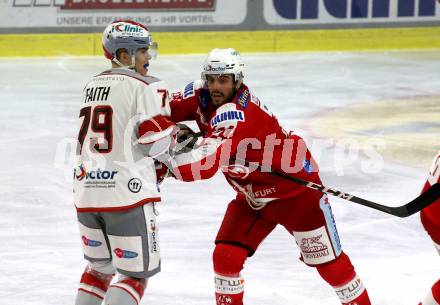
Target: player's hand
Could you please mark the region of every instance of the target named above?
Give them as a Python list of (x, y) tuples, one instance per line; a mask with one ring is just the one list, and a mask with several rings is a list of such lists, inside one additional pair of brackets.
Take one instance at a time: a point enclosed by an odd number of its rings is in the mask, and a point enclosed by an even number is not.
[(176, 123), (177, 127), (179, 128), (177, 132), (177, 142), (180, 143), (185, 141), (190, 138), (194, 137), (195, 133), (190, 127), (185, 124), (180, 123)]
[(165, 164), (155, 160), (155, 166), (157, 181), (158, 184), (161, 184), (165, 178), (170, 177), (175, 177)]
[(177, 131), (176, 140), (177, 142), (176, 153), (181, 153), (186, 152), (194, 148), (198, 139), (198, 138), (197, 134), (188, 126), (184, 124), (179, 123), (175, 125), (180, 129)]

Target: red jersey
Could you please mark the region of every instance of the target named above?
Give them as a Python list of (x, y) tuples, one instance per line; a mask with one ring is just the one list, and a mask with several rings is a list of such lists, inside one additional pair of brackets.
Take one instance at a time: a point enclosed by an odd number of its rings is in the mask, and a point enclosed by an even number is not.
[[(175, 93), (170, 105), (171, 111), (171, 121), (176, 122), (195, 120), (204, 137), (199, 147), (189, 152), (177, 155), (173, 161), (173, 171), (179, 180), (190, 181), (201, 179), (208, 179), (221, 169), (229, 183), (256, 208), (263, 207), (268, 201), (295, 196), (304, 191), (304, 187), (273, 175), (269, 172), (276, 171), (287, 173), (312, 182), (319, 183), (318, 168), (304, 142), (299, 136), (284, 131), (277, 119), (259, 99), (250, 92), (248, 88), (244, 85), (237, 91), (232, 101), (224, 104), (217, 108), (212, 104), (209, 92), (204, 86), (204, 82), (200, 80), (188, 84), (182, 92)], [(250, 164), (229, 161), (231, 157), (250, 162)], [(264, 167), (263, 171), (255, 169), (252, 164)]]
[[(428, 188), (436, 183), (440, 183), (440, 152), (435, 158), (432, 165), (427, 181), (425, 184), (422, 192), (425, 192)], [(431, 221), (437, 223), (440, 227), (440, 200), (437, 200), (436, 202), (432, 204), (425, 208), (422, 212), (423, 213), (431, 219)], [(439, 241), (440, 239), (440, 234), (439, 236)]]

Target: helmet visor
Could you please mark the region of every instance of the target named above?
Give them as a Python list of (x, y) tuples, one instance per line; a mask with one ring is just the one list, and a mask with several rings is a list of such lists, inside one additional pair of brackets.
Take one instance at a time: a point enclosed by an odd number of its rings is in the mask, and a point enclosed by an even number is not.
[(158, 50), (158, 43), (153, 41), (151, 41), (149, 46), (148, 49), (148, 54), (152, 57), (150, 58), (155, 59), (157, 58)]

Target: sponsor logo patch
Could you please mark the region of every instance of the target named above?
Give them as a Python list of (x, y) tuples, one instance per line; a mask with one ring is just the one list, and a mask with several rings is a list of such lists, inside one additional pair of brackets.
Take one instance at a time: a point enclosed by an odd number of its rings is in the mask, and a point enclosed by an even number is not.
[(106, 170), (99, 169), (99, 168), (95, 170), (87, 171), (83, 164), (74, 169), (74, 179), (78, 181), (84, 181), (84, 188), (113, 188), (116, 186), (116, 182), (114, 181), (115, 177), (118, 173), (118, 171)]
[(211, 127), (215, 127), (216, 126), (222, 122), (227, 121), (245, 121), (244, 116), (244, 112), (240, 110), (234, 110), (230, 111), (227, 111), (219, 114), (212, 118), (211, 123)]
[(272, 188), (268, 188), (257, 191), (254, 192), (255, 197), (258, 198), (262, 198), (276, 193), (276, 188), (274, 187), (270, 187)]
[(218, 66), (220, 67), (213, 67), (213, 66), (209, 64), (205, 66), (205, 72), (222, 72), (226, 71), (226, 67)]
[(128, 188), (131, 192), (136, 193), (137, 193), (141, 190), (142, 186), (142, 183), (140, 179), (136, 178), (133, 178), (129, 180), (128, 184)]
[(303, 162), (303, 169), (309, 174), (311, 174), (313, 171), (313, 167), (310, 160), (304, 159)]
[(98, 168), (97, 170), (90, 171), (86, 171), (85, 167), (81, 164), (80, 166), (74, 169), (74, 178), (79, 181), (83, 180), (84, 178), (87, 180), (112, 180), (118, 172), (119, 171), (114, 171), (102, 170)]
[(365, 290), (365, 288), (362, 282), (358, 276), (356, 276), (353, 280), (346, 284), (342, 286), (338, 287), (335, 288), (336, 293), (341, 301), (345, 304), (347, 303), (350, 305), (357, 305), (357, 302), (352, 302), (355, 301)]
[(319, 240), (322, 238), (322, 235), (312, 237), (308, 238), (302, 238), (301, 241), (300, 247), (304, 256), (309, 259), (314, 259), (322, 257), (327, 256), (330, 254), (327, 246)]
[(112, 27), (112, 32), (114, 31), (119, 32), (136, 33), (140, 33), (144, 32), (144, 29), (139, 26), (134, 25), (124, 24), (120, 23), (122, 24), (117, 24)]
[(138, 255), (138, 253), (131, 251), (125, 250), (118, 248), (117, 248), (113, 251), (118, 258), (122, 258), (129, 259), (136, 258)]
[(83, 236), (81, 237), (84, 244), (85, 245), (91, 247), (98, 247), (102, 245), (102, 242), (94, 240), (89, 239), (85, 236)]
[(229, 164), (231, 165), (226, 165), (221, 167), (221, 170), (230, 177), (234, 179), (243, 179), (250, 175), (250, 170), (248, 167), (238, 164)]
[(186, 98), (193, 96), (194, 96), (194, 82), (193, 82), (189, 83), (189, 84), (185, 86), (184, 91), (183, 97)]
[(215, 284), (216, 288), (216, 292), (221, 293), (232, 294), (236, 294), (242, 292), (244, 289), (244, 279), (240, 277), (241, 278), (239, 278), (228, 277), (216, 275), (214, 279)]
[(250, 101), (250, 94), (248, 90), (244, 90), (237, 99), (236, 103), (242, 107), (244, 109), (246, 108)]
[(233, 302), (232, 298), (226, 295), (218, 295), (217, 299), (217, 303), (220, 305), (232, 305), (233, 303)]
[(157, 233), (157, 229), (155, 220), (151, 219), (150, 220), (150, 230), (151, 228), (150, 235), (150, 249), (151, 253), (157, 253), (158, 251)]

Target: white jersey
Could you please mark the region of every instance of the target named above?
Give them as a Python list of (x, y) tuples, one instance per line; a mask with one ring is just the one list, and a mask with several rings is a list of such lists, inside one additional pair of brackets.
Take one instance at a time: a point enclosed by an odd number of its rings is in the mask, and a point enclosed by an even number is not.
[(74, 203), (79, 211), (105, 211), (122, 210), (138, 206), (154, 201), (160, 201), (160, 196), (156, 181), (156, 174), (154, 166), (154, 160), (145, 156), (145, 147), (137, 142), (139, 137), (138, 128), (141, 123), (158, 115), (170, 115), (169, 96), (166, 84), (159, 79), (149, 76), (144, 77), (134, 71), (123, 68), (116, 68), (104, 72), (92, 78), (84, 88), (79, 118), (77, 160), (74, 172)]

